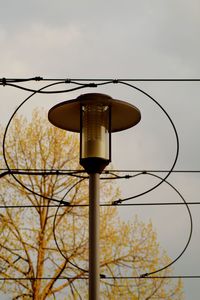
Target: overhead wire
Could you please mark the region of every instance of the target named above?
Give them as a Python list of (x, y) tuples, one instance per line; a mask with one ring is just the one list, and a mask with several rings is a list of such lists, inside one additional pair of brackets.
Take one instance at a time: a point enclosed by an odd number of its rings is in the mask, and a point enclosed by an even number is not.
[(60, 81), (72, 81), (80, 82), (78, 81), (85, 82), (92, 81), (96, 82), (101, 81), (117, 81), (136, 82), (199, 82), (200, 78), (120, 78), (116, 79), (110, 78), (46, 78), (39, 76), (35, 76), (37, 77), (27, 78), (0, 78), (0, 85), (5, 85), (7, 82), (16, 83), (31, 81), (44, 81), (42, 82), (49, 81), (53, 82)]
[[(185, 203), (179, 202), (144, 202), (140, 203), (125, 203), (114, 205), (118, 208), (133, 206), (164, 206), (181, 206), (185, 205)], [(20, 208), (35, 208), (50, 207), (55, 208), (59, 206), (59, 204), (45, 205), (34, 205), (30, 204), (32, 205), (0, 205), (0, 209), (4, 209), (5, 208), (9, 209)], [(74, 205), (69, 203), (67, 206), (70, 207), (87, 207), (90, 205), (86, 204), (74, 204)], [(198, 201), (195, 201), (191, 202), (187, 202), (187, 205), (200, 205), (200, 202)], [(109, 207), (113, 206), (113, 204), (105, 203), (100, 203), (100, 206), (103, 207)], [(66, 206), (65, 203), (61, 203), (60, 206)]]
[[(77, 82), (73, 80), (68, 79), (64, 79), (60, 82), (67, 84), (74, 84), (79, 86), (70, 89), (58, 90), (42, 90), (47, 88), (46, 87), (39, 89), (36, 90), (23, 86), (12, 83), (15, 81), (10, 81), (4, 80), (2, 83), (2, 85), (4, 85), (20, 89), (26, 91), (34, 93), (43, 94), (54, 94), (65, 93), (75, 91), (84, 88), (95, 88), (102, 85), (106, 85), (114, 82), (112, 81), (106, 81), (99, 83), (89, 82), (91, 83), (83, 83)], [(52, 86), (54, 85), (53, 83)], [(57, 81), (56, 82), (57, 84)]]
[(76, 87), (69, 89), (50, 91), (43, 91), (42, 89), (36, 90), (25, 87), (22, 87), (22, 86), (10, 83), (7, 83), (6, 85), (16, 88), (26, 91), (34, 93), (43, 94), (56, 94), (70, 92), (78, 90), (83, 88), (92, 87), (96, 87), (93, 85), (91, 86), (91, 84), (80, 85), (77, 87)]
[[(0, 174), (0, 178), (8, 174), (12, 175), (15, 180), (26, 189), (32, 193), (36, 194), (36, 195), (59, 203), (57, 207), (57, 213), (61, 206), (66, 205), (72, 206), (70, 203), (63, 200), (54, 199), (49, 197), (46, 197), (28, 188), (17, 178), (9, 167), (6, 157), (5, 145), (6, 141), (6, 135), (11, 122), (17, 112), (25, 102), (26, 102), (33, 96), (37, 93), (44, 93), (48, 94), (55, 93), (65, 93), (71, 91), (73, 91), (87, 87), (96, 87), (99, 85), (103, 85), (113, 83), (118, 83), (123, 85), (128, 86), (140, 92), (146, 96), (154, 102), (162, 111), (167, 117), (171, 124), (175, 134), (176, 142), (176, 152), (174, 160), (172, 165), (166, 176), (163, 178), (154, 174), (152, 174), (146, 171), (143, 171), (137, 174), (131, 175), (134, 177), (144, 174), (150, 175), (156, 177), (161, 180), (160, 182), (148, 190), (134, 196), (114, 201), (111, 205), (122, 206), (122, 202), (127, 201), (131, 199), (137, 198), (148, 193), (152, 191), (159, 186), (164, 182), (171, 186), (179, 195), (182, 199), (187, 208), (190, 218), (190, 225), (191, 223), (190, 234), (187, 243), (185, 247), (179, 256), (169, 264), (153, 272), (149, 273), (141, 274), (139, 278), (159, 278), (157, 277), (148, 276), (161, 271), (167, 268), (177, 261), (183, 254), (186, 250), (190, 242), (192, 234), (192, 216), (188, 204), (184, 199), (177, 189), (166, 180), (173, 171), (177, 161), (179, 152), (179, 140), (177, 131), (175, 126), (171, 118), (164, 108), (150, 95), (141, 89), (125, 81), (168, 81), (168, 79), (161, 79), (155, 80), (151, 79), (145, 80), (134, 79), (130, 80), (108, 80), (104, 82), (98, 84), (92, 83), (86, 84), (78, 83), (79, 79), (74, 80), (68, 79), (63, 80), (49, 84), (37, 90), (27, 88), (16, 85), (12, 82), (16, 82), (18, 81), (10, 80), (3, 78), (1, 82), (2, 85), (7, 85), (26, 90), (27, 91), (32, 92), (17, 108), (12, 115), (10, 119), (7, 124), (4, 134), (3, 141), (3, 154), (6, 165), (8, 170), (4, 174)], [(66, 90), (48, 91), (44, 90), (50, 87), (60, 84), (64, 84), (65, 83), (71, 83), (76, 84), (79, 86), (74, 88)], [(199, 79), (192, 80), (180, 79), (175, 80), (178, 81), (200, 81)], [(114, 178), (129, 178), (124, 176), (118, 176), (118, 175)], [(31, 79), (23, 80), (17, 82), (36, 80), (37, 79)], [(86, 178), (84, 177), (79, 180), (77, 184)], [(38, 81), (44, 78), (38, 77)], [(54, 222), (54, 231), (55, 229), (55, 220)], [(100, 81), (100, 79), (92, 81)], [(169, 81), (173, 81), (173, 79), (169, 79)], [(154, 203), (153, 205), (158, 205)], [(55, 216), (54, 220), (57, 218)], [(76, 205), (73, 205), (74, 208)]]
[[(151, 276), (147, 277), (131, 276), (114, 276), (116, 277), (110, 276), (101, 277), (101, 279), (106, 280), (110, 280), (117, 279), (115, 280), (128, 279), (148, 280), (157, 279), (200, 279), (200, 275), (174, 275), (170, 276)], [(90, 278), (87, 276), (83, 276), (77, 277), (79, 276), (73, 277), (65, 276), (62, 276), (58, 277), (24, 277), (26, 278), (20, 277), (12, 277), (8, 278), (0, 277), (0, 281), (6, 281), (25, 280), (23, 281), (32, 280), (30, 281), (39, 280), (49, 280), (53, 279), (62, 280), (69, 280), (73, 279), (82, 280), (87, 280)]]
[[(183, 202), (183, 203), (186, 207), (189, 215), (190, 221), (190, 230), (188, 239), (185, 246), (181, 252), (175, 259), (165, 266), (158, 269), (154, 271), (149, 273), (141, 274), (141, 277), (145, 277), (159, 272), (164, 270), (171, 266), (177, 261), (178, 261), (185, 252), (188, 247), (191, 240), (193, 228), (193, 224), (192, 215), (187, 202), (185, 200), (179, 191), (169, 182), (165, 180), (165, 183), (169, 185), (181, 198)], [(77, 184), (78, 184), (86, 178), (82, 178), (71, 187), (65, 194), (57, 207), (57, 209), (54, 217), (53, 226), (53, 232), (56, 245), (60, 253), (64, 258), (68, 260), (68, 256), (64, 255), (58, 244), (55, 231), (55, 224), (58, 212), (60, 207), (63, 206), (63, 201), (66, 196)], [(161, 177), (157, 175), (150, 173), (146, 172), (145, 174), (151, 176), (156, 177), (154, 178), (160, 179)], [(154, 205), (169, 205), (169, 203), (154, 203)], [(139, 205), (149, 205), (146, 203), (142, 203)], [(78, 206), (69, 204), (69, 206), (73, 207)], [(83, 206), (85, 207), (89, 205), (78, 205), (79, 206), (77, 207)], [(103, 204), (100, 205), (103, 206), (109, 206), (105, 204)], [(118, 205), (115, 203), (114, 201), (114, 205)], [(80, 269), (80, 267), (76, 266), (76, 267)], [(83, 270), (82, 268), (81, 268), (82, 272)], [(86, 272), (86, 270), (84, 270), (84, 272)], [(152, 203), (149, 204), (153, 205)], [(140, 175), (142, 174), (137, 174)]]
[[(173, 170), (177, 161), (179, 152), (179, 140), (177, 131), (175, 126), (171, 118), (164, 108), (151, 96), (147, 93), (141, 89), (133, 85), (126, 82), (115, 79), (115, 80), (103, 82), (98, 84), (94, 84), (94, 85), (90, 83), (89, 85), (96, 87), (99, 85), (107, 84), (111, 84), (111, 83), (115, 84), (118, 83), (132, 88), (138, 91), (149, 98), (151, 100), (160, 108), (167, 117), (171, 124), (173, 128), (175, 134), (176, 140), (176, 153), (172, 166), (170, 170), (165, 177), (161, 179), (161, 180), (158, 184), (143, 192), (134, 196), (125, 199), (127, 200), (142, 196), (152, 191), (163, 183), (165, 179), (167, 179)], [(37, 93), (42, 91), (48, 88), (58, 84), (62, 84), (66, 82), (66, 79), (64, 82), (62, 81), (50, 84), (43, 87), (38, 90), (31, 90), (34, 92), (26, 98), (16, 109), (9, 120), (6, 127), (3, 138), (3, 156), (7, 167), (9, 170), (8, 160), (7, 162), (6, 156), (5, 145), (6, 135), (11, 122), (14, 117), (16, 113), (21, 107), (26, 102)], [(13, 178), (19, 183), (26, 189), (38, 196), (40, 195), (41, 197), (57, 202), (60, 200), (56, 199), (51, 199), (45, 196), (35, 192), (28, 188), (18, 179), (12, 174)], [(83, 89), (86, 85), (82, 85), (78, 87)], [(70, 79), (67, 79), (69, 82), (70, 84)], [(73, 83), (77, 83), (75, 82), (73, 81)], [(65, 204), (68, 205), (68, 203)]]
[[(13, 172), (18, 172), (22, 171), (29, 172), (67, 172), (85, 173), (87, 172), (83, 169), (59, 169), (49, 168), (51, 169), (45, 168), (10, 168), (9, 170)], [(141, 169), (111, 169), (105, 170), (101, 173), (103, 174), (116, 173), (135, 173), (142, 172), (161, 173), (167, 173), (171, 170), (163, 169), (147, 169), (143, 168)], [(172, 173), (200, 173), (200, 170), (182, 169), (184, 170), (178, 169), (180, 170), (174, 169), (173, 168)], [(8, 171), (8, 169), (6, 168), (0, 168), (0, 171)]]

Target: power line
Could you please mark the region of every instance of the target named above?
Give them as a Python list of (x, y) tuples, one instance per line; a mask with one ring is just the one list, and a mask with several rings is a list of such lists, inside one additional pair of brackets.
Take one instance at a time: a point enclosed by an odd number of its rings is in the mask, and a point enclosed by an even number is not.
[[(146, 277), (138, 276), (107, 276), (103, 274), (99, 277), (104, 280), (114, 280), (129, 279), (127, 280), (136, 279), (144, 280), (167, 279), (200, 279), (200, 275), (182, 275), (162, 276), (150, 276)], [(18, 277), (14, 277), (6, 278), (0, 277), (0, 281), (10, 281), (21, 280), (25, 281), (28, 280), (32, 281), (37, 280), (53, 280), (51, 279), (60, 280), (75, 280), (73, 279), (80, 280), (88, 280), (89, 278), (88, 276), (72, 277), (67, 277), (63, 276), (61, 277)]]
[[(24, 168), (14, 169), (0, 168), (0, 171), (5, 172), (23, 172), (19, 174), (25, 174), (29, 175), (30, 172), (34, 173), (30, 175), (37, 175), (37, 171), (39, 175), (43, 172), (44, 173), (53, 174), (53, 175), (58, 173), (62, 175), (64, 172), (64, 174), (73, 173), (86, 173), (85, 170), (79, 169), (48, 169), (36, 168), (38, 169), (30, 168)], [(148, 169), (142, 168), (144, 169), (111, 169), (103, 171), (102, 174), (109, 174), (113, 172), (120, 173), (129, 173), (142, 172), (161, 173), (167, 173), (171, 170), (161, 169)], [(200, 173), (200, 170), (194, 170), (188, 169), (178, 170), (174, 169), (173, 171), (172, 169), (172, 173)]]
[[(98, 83), (81, 84), (74, 81), (92, 81), (88, 79), (80, 80), (82, 79), (65, 79), (61, 80), (55, 79), (50, 81), (57, 82), (53, 84), (50, 84), (38, 90), (34, 90), (14, 84), (15, 82), (30, 81), (34, 80), (37, 81), (45, 80), (41, 77), (34, 77), (36, 78), (22, 79), (10, 79), (2, 78), (2, 85), (6, 85), (22, 89), (27, 91), (31, 91), (33, 94), (31, 95), (22, 102), (15, 111), (9, 121), (6, 128), (3, 141), (3, 149), (4, 159), (7, 166), (9, 170), (6, 170), (4, 173), (0, 174), (0, 178), (9, 174), (13, 176), (13, 178), (25, 188), (32, 193), (47, 199), (55, 201), (60, 203), (56, 207), (64, 205), (71, 206), (89, 206), (87, 205), (72, 205), (69, 203), (62, 200), (56, 199), (52, 199), (41, 195), (32, 191), (23, 184), (19, 179), (14, 176), (15, 174), (28, 175), (38, 175), (47, 176), (47, 171), (40, 172), (36, 174), (36, 172), (31, 173), (26, 171), (16, 171), (17, 173), (10, 171), (5, 155), (5, 139), (7, 131), (11, 121), (15, 114), (22, 105), (34, 95), (37, 93), (45, 93), (49, 94), (54, 93), (62, 93), (83, 88), (90, 87), (96, 87), (100, 85), (120, 83), (127, 86), (131, 87), (144, 94), (156, 104), (160, 107), (171, 123), (175, 134), (177, 145), (176, 154), (171, 169), (163, 172), (168, 174), (163, 178), (153, 175), (161, 180), (160, 182), (150, 189), (144, 192), (125, 199), (118, 200), (114, 203), (110, 204), (101, 204), (108, 206), (115, 205), (122, 206), (121, 202), (135, 198), (143, 195), (151, 191), (157, 187), (164, 182), (168, 183), (166, 180), (173, 171), (175, 165), (178, 157), (179, 149), (179, 143), (177, 131), (175, 126), (172, 120), (168, 114), (160, 104), (148, 94), (140, 89), (128, 83), (128, 81), (200, 81), (200, 79), (141, 79), (119, 79), (114, 79), (108, 80), (102, 79), (92, 80), (95, 81), (102, 81), (102, 83)], [(108, 277), (104, 276), (101, 278), (108, 279), (118, 279), (149, 278), (175, 278), (173, 277), (169, 277), (147, 276), (160, 271), (166, 268), (176, 261), (182, 255), (189, 243), (189, 240), (182, 253), (178, 257), (178, 258), (168, 265), (156, 271), (152, 272), (148, 274), (144, 274), (139, 277)], [(46, 91), (42, 91), (45, 89), (61, 83), (71, 83), (79, 86), (68, 90)], [(150, 171), (146, 171), (142, 170), (138, 174), (134, 175), (130, 175), (120, 176), (114, 174), (106, 173), (115, 176), (112, 178), (101, 178), (104, 179), (117, 179), (126, 178), (126, 179), (135, 177), (139, 175), (150, 173)], [(28, 280), (39, 280), (44, 278), (28, 278)], [(79, 175), (69, 174), (69, 170), (67, 175), (80, 177)], [(57, 175), (59, 171), (55, 172), (50, 175)], [(187, 206), (187, 202), (180, 203)], [(153, 204), (150, 205), (161, 205), (157, 203)], [(82, 279), (88, 279), (87, 277), (79, 278)], [(131, 172), (137, 172), (135, 169)], [(169, 203), (163, 204), (164, 205), (169, 205)], [(51, 79), (46, 79), (47, 82), (49, 80)], [(48, 171), (52, 173), (52, 170)], [(25, 280), (23, 277), (21, 280)], [(64, 175), (63, 173), (59, 175)], [(69, 279), (65, 278), (61, 277), (64, 279)], [(179, 278), (183, 278), (182, 276)], [(68, 278), (73, 279), (75, 278)]]
[[(114, 204), (110, 204), (102, 203), (99, 205), (103, 207), (110, 206), (122, 207), (131, 206), (181, 206), (185, 205), (185, 203), (179, 202), (160, 202), (162, 203), (154, 202), (147, 202), (145, 203), (130, 203)], [(4, 209), (4, 208), (8, 209), (21, 208), (38, 208), (43, 207), (56, 208), (60, 205), (56, 205), (57, 204), (53, 205), (0, 205), (0, 209)], [(90, 205), (86, 204), (70, 204), (70, 203), (66, 205), (70, 207), (87, 207)], [(194, 202), (187, 202), (187, 205), (199, 205), (200, 203), (200, 202), (198, 202), (192, 201)], [(61, 203), (60, 207), (62, 207), (66, 206), (65, 203)]]
[(120, 78), (116, 79), (110, 78), (44, 78), (40, 76), (35, 76), (37, 77), (27, 78), (0, 78), (0, 84), (4, 86), (8, 83), (16, 83), (34, 81), (40, 82), (43, 81), (63, 81), (67, 83), (73, 83), (74, 81), (81, 82), (85, 82), (92, 81), (96, 82), (101, 81), (110, 81), (114, 83), (117, 83), (118, 81), (135, 82), (146, 82), (144, 81), (153, 82), (199, 82), (200, 78)]

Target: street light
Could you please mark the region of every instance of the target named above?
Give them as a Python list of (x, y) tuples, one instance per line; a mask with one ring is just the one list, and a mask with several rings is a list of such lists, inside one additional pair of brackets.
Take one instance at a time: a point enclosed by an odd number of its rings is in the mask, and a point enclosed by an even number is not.
[(99, 189), (100, 175), (111, 160), (111, 133), (121, 131), (129, 128), (135, 125), (140, 121), (141, 117), (140, 111), (135, 106), (123, 101), (114, 99), (108, 95), (97, 93), (90, 93), (81, 95), (75, 99), (63, 102), (56, 105), (50, 109), (48, 116), (50, 122), (57, 127), (66, 130), (80, 133), (80, 163), (89, 175), (89, 300), (99, 300), (99, 294), (100, 272), (99, 269)]

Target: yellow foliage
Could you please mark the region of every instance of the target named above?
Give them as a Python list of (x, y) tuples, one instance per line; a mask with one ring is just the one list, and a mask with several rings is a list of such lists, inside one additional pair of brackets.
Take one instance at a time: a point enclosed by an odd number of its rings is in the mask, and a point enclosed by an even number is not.
[[(50, 299), (87, 299), (88, 282), (77, 278), (88, 275), (88, 207), (74, 207), (62, 206), (59, 210), (55, 225), (57, 241), (67, 259), (60, 254), (55, 244), (53, 232), (53, 223), (56, 207), (52, 206), (54, 202), (34, 194), (20, 186), (10, 175), (1, 179), (0, 194), (0, 203), (6, 206), (13, 205), (33, 206), (13, 209), (8, 208), (2, 209), (0, 216), (1, 227), (0, 236), (1, 251), (0, 256), (0, 276), (6, 278), (24, 278), (24, 280), (5, 280), (1, 285), (1, 290), (15, 299), (35, 299), (39, 300)], [(116, 276), (132, 276), (136, 277), (147, 272), (153, 271), (169, 262), (169, 258), (161, 251), (151, 223), (145, 224), (135, 216), (132, 222), (125, 223), (119, 218), (116, 207), (101, 207), (100, 247), (101, 251), (101, 273), (109, 277)], [(31, 123), (21, 117), (15, 118), (6, 141), (6, 154), (10, 167), (14, 169), (47, 169), (51, 170), (76, 169), (80, 168), (78, 160), (79, 147), (78, 136), (58, 129), (50, 125), (40, 111), (34, 110)], [(156, 299), (171, 299), (178, 300), (182, 299), (182, 281), (177, 282), (166, 279), (147, 279), (143, 278), (129, 279), (111, 279), (101, 278), (101, 299), (121, 300)], [(53, 175), (49, 176), (19, 175), (15, 177), (31, 190), (46, 197), (61, 200), (69, 188), (78, 180), (74, 177)], [(65, 196), (65, 201), (75, 204), (88, 204), (88, 183), (85, 179)], [(101, 202), (111, 203), (119, 197), (119, 191), (114, 184), (104, 180), (101, 185)], [(171, 269), (160, 273), (159, 275), (171, 274)], [(71, 277), (71, 280), (63, 280), (58, 277)], [(48, 277), (52, 279), (34, 280), (36, 278), (44, 278)], [(1, 167), (5, 167), (1, 159)]]

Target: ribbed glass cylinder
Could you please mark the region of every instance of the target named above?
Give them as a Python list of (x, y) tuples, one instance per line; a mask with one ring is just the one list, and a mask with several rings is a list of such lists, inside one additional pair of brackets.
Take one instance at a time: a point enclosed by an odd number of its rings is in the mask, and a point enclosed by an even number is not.
[(82, 105), (82, 148), (81, 146), (82, 151), (81, 155), (82, 159), (86, 158), (90, 158), (94, 157), (109, 160), (109, 107), (101, 104), (97, 104), (91, 103), (93, 104), (88, 104)]

